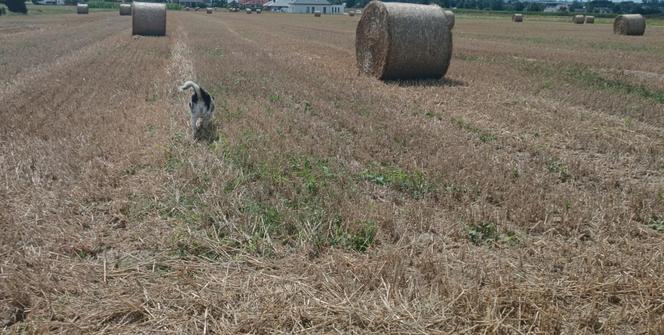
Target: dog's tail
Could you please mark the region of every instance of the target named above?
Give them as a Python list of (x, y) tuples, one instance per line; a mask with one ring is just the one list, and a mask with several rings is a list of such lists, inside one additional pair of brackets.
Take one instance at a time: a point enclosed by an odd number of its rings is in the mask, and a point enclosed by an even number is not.
[(180, 91), (183, 91), (190, 88), (193, 88), (198, 98), (202, 98), (201, 90), (200, 86), (196, 83), (192, 81), (186, 81), (183, 85), (179, 87)]

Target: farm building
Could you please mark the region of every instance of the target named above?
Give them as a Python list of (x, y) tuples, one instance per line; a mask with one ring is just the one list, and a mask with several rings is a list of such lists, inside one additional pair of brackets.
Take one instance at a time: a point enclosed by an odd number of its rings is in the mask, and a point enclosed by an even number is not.
[(36, 2), (41, 5), (65, 5), (65, 1), (63, 0), (40, 0)]
[(303, 14), (312, 13), (319, 11), (323, 14), (332, 14), (343, 15), (345, 7), (345, 3), (340, 5), (333, 5), (326, 0), (291, 0), (288, 7), (285, 10), (286, 12)]
[(289, 3), (293, 1), (291, 0), (271, 0), (263, 5), (263, 7), (267, 10), (269, 10), (275, 12), (286, 12), (289, 7)]
[(278, 12), (304, 14), (310, 14), (317, 11), (323, 14), (336, 14), (340, 15), (343, 14), (345, 8), (345, 4), (335, 5), (326, 0), (272, 0), (263, 4), (263, 7), (271, 11)]
[(565, 4), (549, 4), (544, 8), (543, 12), (547, 13), (566, 12), (568, 11), (568, 6)]

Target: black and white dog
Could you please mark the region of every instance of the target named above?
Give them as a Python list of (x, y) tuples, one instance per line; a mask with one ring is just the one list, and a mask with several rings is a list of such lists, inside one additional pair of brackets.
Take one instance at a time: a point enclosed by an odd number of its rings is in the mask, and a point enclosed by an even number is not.
[(196, 83), (192, 81), (186, 81), (183, 85), (178, 88), (182, 91), (193, 88), (194, 92), (189, 103), (191, 114), (191, 125), (194, 137), (199, 140), (207, 129), (208, 131), (211, 124), (215, 107), (213, 98), (202, 88)]

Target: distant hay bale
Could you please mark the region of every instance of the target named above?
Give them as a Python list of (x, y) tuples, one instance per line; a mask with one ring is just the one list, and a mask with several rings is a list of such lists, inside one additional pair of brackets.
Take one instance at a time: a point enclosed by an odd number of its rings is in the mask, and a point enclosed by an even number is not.
[(315, 11), (314, 14), (315, 17), (321, 17), (322, 13), (321, 15), (321, 11)]
[(212, 8), (206, 8), (206, 13), (208, 14), (212, 14), (213, 10)]
[(356, 30), (356, 57), (358, 66), (361, 72), (384, 80), (395, 79), (440, 78), (446, 74), (450, 62), (452, 51), (452, 35), (443, 9), (436, 5), (427, 5), (400, 3), (386, 3), (378, 1), (371, 1), (365, 8)]
[(585, 20), (585, 16), (583, 15), (574, 15), (572, 19), (573, 23), (578, 24), (584, 24)]
[(119, 14), (122, 16), (132, 15), (131, 14), (131, 4), (120, 4), (119, 10)]
[(249, 8), (245, 8), (247, 9), (245, 10), (247, 14), (251, 14), (252, 12), (253, 11)]
[(262, 9), (256, 9), (256, 14), (261, 14), (262, 13)]
[(523, 14), (517, 13), (515, 14), (513, 14), (512, 19), (513, 22), (523, 22), (524, 18)]
[(77, 4), (77, 14), (87, 14), (89, 13), (89, 9), (88, 4)]
[(455, 15), (452, 11), (448, 10), (444, 10), (445, 15), (448, 22), (448, 28), (452, 30), (455, 24)]
[(358, 15), (362, 15), (362, 10), (359, 10), (359, 9), (355, 11), (355, 14)]
[(189, 7), (185, 7), (185, 11), (189, 11), (192, 9)]
[(166, 5), (163, 3), (154, 3), (134, 2), (132, 10), (132, 35), (155, 36), (164, 36), (166, 33)]
[(595, 17), (593, 16), (586, 16), (585, 19), (585, 23), (588, 24), (594, 24), (594, 21)]
[(646, 25), (646, 20), (642, 15), (638, 14), (627, 14), (623, 15), (619, 15), (614, 21), (614, 34), (640, 36), (645, 33)]
[(353, 10), (350, 11), (347, 13), (346, 14), (352, 17), (355, 16), (355, 11), (351, 11)]
[(193, 10), (197, 12), (198, 10), (199, 12), (200, 7), (199, 9), (198, 7)]

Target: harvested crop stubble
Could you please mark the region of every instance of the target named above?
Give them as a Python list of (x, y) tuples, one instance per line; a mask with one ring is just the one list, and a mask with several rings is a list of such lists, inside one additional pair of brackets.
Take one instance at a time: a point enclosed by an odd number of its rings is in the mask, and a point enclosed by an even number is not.
[(206, 8), (206, 13), (208, 14), (212, 14), (213, 11), (212, 8)]
[(321, 17), (321, 12), (319, 11), (315, 11), (314, 14), (315, 17)]
[(131, 15), (132, 10), (131, 8), (131, 4), (120, 4), (119, 10), (119, 14), (122, 16), (126, 16)]
[(523, 22), (524, 17), (523, 14), (513, 14), (512, 19), (513, 22)]
[(638, 14), (627, 14), (623, 15), (620, 15), (614, 19), (614, 34), (640, 36), (644, 34), (646, 27), (646, 23), (645, 19), (642, 15)]
[(585, 18), (584, 15), (576, 15), (572, 18), (572, 22), (576, 24), (583, 24), (585, 22)]
[(455, 24), (455, 15), (452, 11), (448, 10), (445, 10), (444, 12), (446, 17), (448, 21), (448, 25), (449, 29), (453, 29), (453, 28)]
[(385, 3), (377, 1), (371, 1), (365, 8), (356, 30), (356, 57), (358, 66), (361, 72), (382, 79), (442, 78), (446, 73), (450, 62), (452, 50), (452, 35), (443, 9), (436, 5), (427, 5), (396, 3)]
[(132, 35), (157, 36), (164, 36), (166, 33), (166, 4), (154, 3), (134, 2), (132, 10)]
[(588, 24), (594, 24), (594, 21), (595, 17), (593, 16), (586, 16), (585, 19), (585, 23)]
[(78, 4), (77, 7), (77, 14), (87, 14), (89, 13), (89, 9), (88, 4)]

